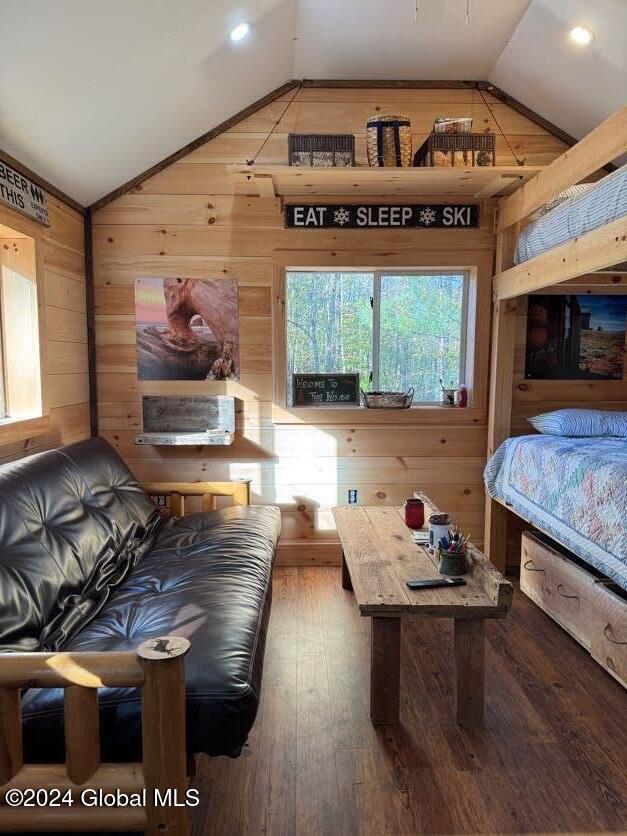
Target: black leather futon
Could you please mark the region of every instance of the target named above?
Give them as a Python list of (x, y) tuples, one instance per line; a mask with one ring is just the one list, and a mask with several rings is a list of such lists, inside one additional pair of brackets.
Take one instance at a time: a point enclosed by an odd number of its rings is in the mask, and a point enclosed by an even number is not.
[[(112, 447), (100, 438), (30, 457), (0, 469), (0, 652), (47, 650), (133, 650), (149, 637), (182, 634), (192, 643), (185, 661), (187, 704), (187, 753), (238, 755), (254, 722), (259, 700), (265, 639), (271, 601), (271, 569), (280, 527), (279, 509), (265, 506), (234, 507), (162, 521), (153, 503)], [(140, 690), (112, 688), (100, 690), (102, 761), (139, 760), (141, 751)], [(63, 693), (58, 689), (29, 689), (23, 696), (25, 760), (48, 761), (63, 760)]]

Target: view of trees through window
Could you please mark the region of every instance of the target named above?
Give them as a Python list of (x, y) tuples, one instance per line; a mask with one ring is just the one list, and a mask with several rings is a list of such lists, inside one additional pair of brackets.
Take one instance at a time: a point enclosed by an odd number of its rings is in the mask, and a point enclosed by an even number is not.
[(289, 393), (293, 373), (338, 373), (359, 372), (362, 388), (401, 391), (414, 387), (414, 402), (435, 402), (439, 400), (441, 377), (446, 387), (457, 387), (462, 381), (464, 356), (466, 276), (462, 273), (440, 275), (402, 272), (338, 272), (288, 271), (286, 277), (287, 371)]

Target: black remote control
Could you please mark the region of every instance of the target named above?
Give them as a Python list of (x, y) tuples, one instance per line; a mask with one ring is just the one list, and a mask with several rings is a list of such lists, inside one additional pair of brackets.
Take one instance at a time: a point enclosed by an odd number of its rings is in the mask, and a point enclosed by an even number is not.
[(461, 586), (466, 584), (466, 580), (460, 577), (448, 578), (443, 577), (438, 579), (416, 580), (410, 580), (405, 583), (411, 590), (429, 589), (452, 586)]

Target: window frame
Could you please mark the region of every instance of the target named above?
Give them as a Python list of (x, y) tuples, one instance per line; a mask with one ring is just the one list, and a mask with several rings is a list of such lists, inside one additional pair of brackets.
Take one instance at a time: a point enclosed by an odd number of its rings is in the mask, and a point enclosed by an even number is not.
[[(468, 381), (469, 325), (472, 270), (466, 267), (428, 268), (381, 268), (332, 266), (334, 267), (286, 267), (283, 274), (283, 307), (285, 312), (287, 305), (287, 273), (325, 272), (334, 273), (364, 273), (373, 275), (373, 284), (371, 301), (372, 311), (372, 359), (371, 380), (367, 381), (368, 388), (379, 390), (380, 370), (381, 293), (382, 277), (458, 276), (463, 276), (460, 343), (459, 384), (467, 385)], [(324, 410), (329, 409), (337, 409), (348, 410), (347, 406), (324, 405), (305, 407), (300, 406), (296, 407), (289, 403), (290, 383), (287, 378), (287, 328), (285, 315), (284, 319), (282, 355), (285, 360), (280, 371), (283, 379), (283, 396), (279, 398), (279, 405), (283, 408), (300, 412), (306, 409)], [(418, 401), (414, 400), (410, 409), (427, 408), (450, 409), (441, 405), (439, 401)], [(351, 407), (355, 409), (366, 409), (363, 405)]]
[[(3, 325), (3, 314), (0, 308), (0, 360), (2, 383), (2, 417), (0, 417), (0, 444), (4, 445), (16, 442), (22, 442), (47, 433), (50, 428), (50, 417), (48, 399), (46, 349), (46, 313), (43, 260), (43, 243), (39, 234), (35, 234), (31, 223), (22, 224), (21, 220), (4, 211), (0, 211), (0, 238), (11, 240), (27, 240), (31, 249), (30, 255), (31, 273), (35, 287), (36, 326), (32, 330), (37, 344), (33, 346), (38, 355), (38, 377), (36, 384), (38, 405), (36, 409), (16, 415), (10, 415), (11, 405), (8, 398), (7, 363), (7, 351), (11, 350), (7, 345)], [(3, 299), (4, 265), (0, 259), (0, 305)]]

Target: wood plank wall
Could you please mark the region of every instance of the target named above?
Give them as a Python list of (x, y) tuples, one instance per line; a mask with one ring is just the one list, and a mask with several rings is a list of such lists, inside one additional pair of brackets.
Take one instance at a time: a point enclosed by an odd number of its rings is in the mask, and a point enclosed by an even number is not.
[[(99, 432), (114, 444), (140, 478), (148, 480), (252, 478), (253, 501), (280, 504), (284, 516), (280, 560), (298, 563), (336, 561), (339, 553), (329, 508), (346, 502), (348, 488), (358, 488), (360, 503), (398, 504), (419, 486), (479, 536), (483, 529), (484, 492), (482, 478), (486, 444), (486, 400), (491, 272), (494, 264), (491, 205), (484, 206), (480, 229), (468, 231), (284, 231), (279, 200), (235, 196), (224, 166), (254, 158), (278, 119), (279, 123), (257, 157), (259, 163), (286, 163), (288, 132), (351, 132), (357, 134), (357, 161), (365, 163), (364, 123), (374, 112), (402, 112), (410, 117), (417, 145), (428, 133), (437, 115), (473, 115), (476, 129), (500, 130), (477, 91), (453, 90), (311, 89), (301, 89), (287, 109), (291, 92), (93, 214)], [(476, 268), (479, 276), (478, 319), (475, 343), (481, 373), (475, 383), (475, 408), (462, 414), (365, 414), (348, 420), (330, 413), (316, 421), (301, 421), (273, 406), (280, 351), (273, 352), (273, 310), (279, 310), (283, 266), (463, 266)], [(136, 375), (133, 286), (136, 277), (237, 277), (240, 286), (241, 381), (237, 383), (139, 382)], [(140, 394), (231, 393), (238, 398), (238, 437), (232, 448), (200, 449), (137, 447), (133, 439), (140, 426)], [(510, 147), (529, 164), (547, 164), (565, 149), (564, 144), (518, 113), (487, 97), (508, 142), (499, 135), (497, 163), (513, 164)]]
[(37, 277), (44, 282), (45, 298), (47, 373), (45, 384), (50, 415), (50, 432), (18, 443), (0, 445), (0, 464), (29, 454), (67, 444), (90, 436), (90, 423), (85, 280), (84, 223), (83, 216), (56, 197), (47, 194), (50, 226), (45, 228), (6, 206), (0, 206), (0, 223), (39, 242), (43, 255), (43, 277)]

